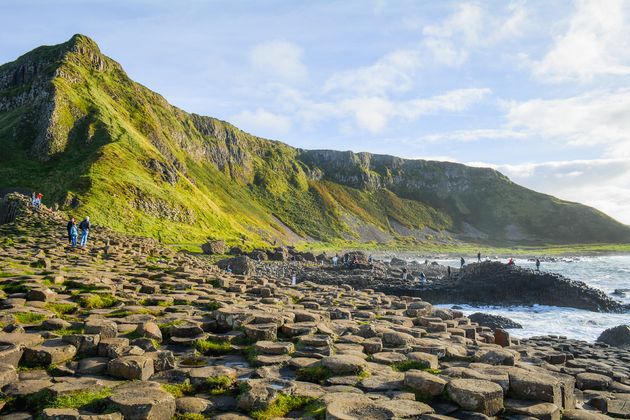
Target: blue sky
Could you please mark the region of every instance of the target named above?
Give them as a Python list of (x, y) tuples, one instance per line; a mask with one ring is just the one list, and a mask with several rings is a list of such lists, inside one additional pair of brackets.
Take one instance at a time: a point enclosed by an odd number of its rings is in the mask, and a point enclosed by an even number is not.
[(159, 93), (184, 110), (225, 119), (254, 134), (283, 141), (302, 148), (326, 148), (391, 154), (404, 157), (446, 160), (497, 168), (519, 184), (566, 199), (592, 205), (630, 224), (630, 44), (630, 3), (621, 0), (569, 1), (376, 1), (77, 1), (0, 1), (0, 62), (6, 62), (39, 45), (61, 43), (75, 33), (84, 33), (97, 41), (103, 52), (121, 63), (131, 77)]

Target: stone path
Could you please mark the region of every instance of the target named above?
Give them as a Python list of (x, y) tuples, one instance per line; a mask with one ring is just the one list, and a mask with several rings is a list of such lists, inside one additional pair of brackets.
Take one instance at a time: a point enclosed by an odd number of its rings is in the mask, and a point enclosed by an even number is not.
[(303, 282), (291, 287), (290, 281), (266, 275), (231, 276), (201, 257), (172, 252), (152, 240), (130, 237), (95, 227), (88, 249), (71, 250), (65, 245), (65, 221), (45, 211), (34, 215), (26, 208), (14, 223), (0, 226), (0, 292), (1, 296), (0, 369), (0, 418), (25, 419), (37, 416), (47, 419), (245, 419), (249, 418), (404, 419), (491, 418), (592, 419), (614, 417), (627, 418), (630, 414), (630, 351), (556, 337), (534, 337), (527, 340), (512, 340), (506, 332), (476, 325), (458, 311), (438, 309), (417, 298), (399, 298), (365, 289)]

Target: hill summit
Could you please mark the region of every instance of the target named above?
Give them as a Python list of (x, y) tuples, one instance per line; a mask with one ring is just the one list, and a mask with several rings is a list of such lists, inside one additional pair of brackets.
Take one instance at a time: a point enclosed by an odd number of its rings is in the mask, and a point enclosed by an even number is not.
[(118, 63), (102, 54), (96, 42), (83, 35), (76, 35), (64, 44), (40, 47), (0, 67), (0, 190), (42, 190), (47, 204), (57, 203), (72, 214), (89, 214), (95, 222), (116, 229), (175, 243), (199, 243), (209, 238), (224, 239), (233, 244), (246, 240), (252, 247), (309, 240), (419, 244), (423, 242), (462, 240), (495, 244), (615, 243), (630, 240), (630, 228), (590, 207), (561, 200), (520, 187), (496, 170), (470, 167), (454, 163), (404, 159), (391, 156), (324, 150), (305, 150), (251, 135), (222, 120), (185, 112), (169, 104), (163, 97), (130, 79)]

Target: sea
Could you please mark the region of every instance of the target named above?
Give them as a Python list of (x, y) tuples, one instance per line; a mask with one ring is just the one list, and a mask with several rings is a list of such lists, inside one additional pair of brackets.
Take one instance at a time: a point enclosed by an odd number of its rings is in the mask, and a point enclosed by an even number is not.
[[(539, 335), (557, 335), (592, 342), (606, 329), (623, 324), (630, 324), (630, 313), (619, 314), (601, 313), (576, 309), (541, 305), (500, 307), (488, 306), (479, 307), (461, 304), (461, 302), (454, 302), (451, 304), (435, 305), (442, 308), (450, 308), (455, 304), (462, 309), (465, 315), (480, 312), (505, 316), (521, 324), (523, 329), (509, 329), (510, 334), (515, 337), (526, 338)], [(574, 257), (560, 258), (555, 261), (542, 261), (540, 270), (562, 274), (570, 279), (583, 281), (590, 286), (601, 290), (614, 299), (630, 305), (630, 255), (617, 255), (615, 256)], [(535, 263), (526, 259), (514, 259), (517, 265), (529, 268), (535, 268)], [(438, 263), (459, 267), (459, 257), (455, 259), (436, 259)], [(628, 289), (624, 297), (611, 294), (617, 289)], [(464, 257), (466, 261), (477, 261), (475, 256)]]

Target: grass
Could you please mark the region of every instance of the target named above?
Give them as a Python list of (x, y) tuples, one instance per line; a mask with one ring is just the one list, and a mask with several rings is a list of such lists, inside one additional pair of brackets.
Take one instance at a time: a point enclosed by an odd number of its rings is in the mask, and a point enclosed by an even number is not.
[(188, 382), (177, 384), (162, 384), (161, 387), (166, 391), (173, 395), (173, 397), (177, 398), (181, 398), (181, 397), (194, 395), (195, 390), (193, 386)]
[(310, 382), (319, 384), (323, 384), (326, 380), (332, 377), (332, 373), (329, 369), (324, 366), (316, 365), (302, 368), (297, 371), (296, 379), (300, 381)]
[[(85, 409), (89, 407), (93, 409), (96, 407), (105, 405), (105, 399), (109, 397), (112, 393), (111, 388), (104, 388), (98, 391), (91, 391), (87, 390), (58, 396), (51, 401), (47, 406), (50, 408), (66, 408)], [(93, 411), (98, 412), (102, 410), (97, 409)]]
[(261, 420), (267, 420), (275, 418), (280, 418), (285, 416), (290, 412), (304, 408), (315, 401), (315, 398), (304, 396), (288, 395), (280, 393), (276, 399), (265, 409), (252, 411), (250, 414), (254, 419)]
[(45, 315), (36, 313), (28, 312), (29, 313), (22, 312), (17, 313), (13, 313), (13, 315), (19, 324), (39, 324), (44, 321), (48, 317)]
[(44, 308), (56, 313), (60, 317), (76, 312), (77, 308), (77, 305), (72, 303), (47, 303)]
[(206, 385), (208, 390), (211, 394), (216, 395), (222, 394), (228, 391), (234, 384), (235, 380), (227, 376), (224, 375), (216, 377), (210, 377), (206, 379)]
[(52, 333), (62, 336), (69, 335), (77, 334), (81, 334), (84, 332), (83, 328), (66, 328), (68, 329), (63, 329), (53, 330)]
[(230, 343), (221, 341), (205, 340), (197, 340), (194, 345), (195, 349), (200, 353), (208, 355), (212, 355), (216, 356), (233, 353), (235, 352)]
[(20, 293), (24, 293), (28, 291), (28, 287), (25, 286), (23, 282), (9, 281), (2, 281), (4, 282), (0, 282), (0, 290), (1, 290), (8, 294)]
[(79, 297), (79, 303), (81, 307), (88, 309), (97, 309), (108, 308), (114, 306), (118, 301), (116, 297), (112, 295), (100, 294), (88, 294)]
[(212, 418), (212, 416), (200, 414), (198, 413), (189, 413), (181, 414), (177, 413), (174, 417), (174, 420), (208, 420)]

